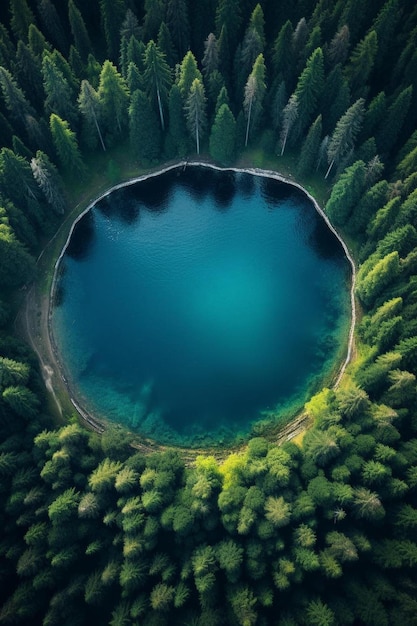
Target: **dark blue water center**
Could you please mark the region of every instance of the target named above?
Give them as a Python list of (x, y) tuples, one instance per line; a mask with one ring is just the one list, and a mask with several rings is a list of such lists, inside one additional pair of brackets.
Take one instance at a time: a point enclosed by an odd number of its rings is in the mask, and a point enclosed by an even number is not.
[(178, 169), (117, 190), (98, 202), (78, 223), (60, 264), (52, 318), (53, 333), (67, 377), (80, 403), (89, 411), (158, 441), (192, 445), (231, 441), (248, 434), (260, 420), (275, 421), (286, 415), (295, 402), (299, 407), (345, 356), (350, 312), (349, 288), (350, 268), (340, 244), (306, 196), (293, 187), (269, 178), (189, 166), (185, 171)]

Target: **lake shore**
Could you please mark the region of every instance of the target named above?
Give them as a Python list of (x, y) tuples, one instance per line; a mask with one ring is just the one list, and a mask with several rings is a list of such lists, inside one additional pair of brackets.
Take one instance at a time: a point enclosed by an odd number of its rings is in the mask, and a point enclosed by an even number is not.
[[(16, 327), (35, 352), (39, 360), (41, 373), (58, 422), (64, 422), (73, 412), (78, 414), (86, 426), (101, 434), (106, 424), (89, 413), (78, 403), (65, 375), (54, 344), (50, 326), (51, 311), (56, 285), (57, 273), (60, 261), (67, 247), (76, 224), (98, 201), (107, 196), (113, 191), (172, 170), (189, 166), (202, 166), (221, 171), (241, 172), (271, 178), (298, 188), (307, 196), (330, 229), (340, 241), (352, 269), (351, 297), (351, 320), (346, 357), (337, 374), (333, 386), (337, 387), (352, 357), (356, 311), (354, 294), (355, 278), (355, 264), (343, 239), (331, 224), (325, 213), (311, 194), (298, 183), (272, 170), (247, 167), (236, 167), (222, 168), (201, 160), (187, 160), (173, 163), (115, 185), (89, 202), (72, 220), (64, 223), (60, 230), (61, 240), (66, 237), (65, 241), (54, 263), (54, 258), (44, 265), (40, 263), (40, 275), (35, 283), (28, 288), (24, 303), (16, 321)], [(274, 433), (273, 440), (279, 444), (292, 439), (302, 433), (312, 421), (305, 412), (301, 412), (298, 416), (285, 424)], [(134, 447), (145, 452), (167, 449), (169, 447), (147, 439), (142, 439), (134, 433)], [(227, 452), (237, 450), (231, 447), (226, 450), (218, 449), (181, 449), (186, 457), (194, 458), (199, 454), (213, 454), (222, 459)], [(44, 289), (50, 282), (52, 264), (54, 268), (51, 289)], [(37, 261), (44, 257), (44, 253), (51, 243), (49, 242)]]

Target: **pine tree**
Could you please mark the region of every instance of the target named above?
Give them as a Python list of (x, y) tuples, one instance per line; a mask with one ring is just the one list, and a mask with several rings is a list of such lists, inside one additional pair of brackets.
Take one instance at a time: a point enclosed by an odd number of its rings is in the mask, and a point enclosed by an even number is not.
[(0, 66), (0, 86), (2, 91), (5, 104), (10, 114), (11, 119), (19, 123), (19, 128), (24, 128), (25, 121), (27, 116), (35, 116), (36, 114), (33, 108), (26, 98), (25, 95), (14, 79), (11, 73), (6, 69)]
[(35, 417), (40, 403), (36, 395), (26, 387), (21, 385), (7, 387), (2, 393), (2, 397), (6, 403), (18, 416), (28, 420)]
[(39, 0), (38, 7), (42, 24), (50, 39), (53, 43), (62, 53), (66, 54), (69, 48), (69, 44), (65, 29), (62, 23), (58, 13), (53, 3), (49, 0)]
[(70, 122), (74, 127), (77, 123), (77, 112), (72, 100), (73, 95), (72, 90), (67, 80), (64, 75), (60, 70), (57, 65), (49, 54), (45, 54), (43, 58), (42, 67), (42, 72), (44, 79), (44, 89), (46, 94), (45, 105), (45, 111), (48, 115), (54, 113)]
[(131, 9), (127, 9), (124, 20), (121, 27), (120, 31), (121, 39), (125, 38), (128, 42), (132, 37), (139, 40), (141, 32), (138, 20), (136, 16)]
[(144, 6), (145, 10), (142, 32), (142, 37), (144, 41), (155, 40), (157, 36), (158, 30), (162, 22), (166, 22), (166, 2), (163, 0), (145, 0)]
[(78, 100), (79, 108), (86, 121), (87, 124), (94, 127), (98, 135), (102, 149), (105, 151), (106, 147), (104, 141), (99, 122), (100, 116), (100, 104), (99, 97), (97, 93), (87, 80), (83, 80), (81, 84), (81, 88)]
[(242, 19), (241, 14), (241, 9), (239, 0), (219, 0), (216, 11), (215, 22), (217, 35), (219, 38), (223, 27), (227, 30), (228, 43), (231, 49), (234, 49), (238, 39), (238, 34)]
[(100, 81), (98, 91), (98, 96), (102, 114), (103, 127), (111, 142), (116, 136), (123, 136), (127, 123), (129, 100), (129, 93), (126, 83), (111, 61), (108, 60), (104, 62), (100, 75)]
[(216, 115), (211, 131), (209, 144), (211, 156), (222, 164), (227, 164), (231, 162), (235, 153), (236, 131), (236, 122), (234, 117), (227, 104), (222, 104), (219, 109)]
[(294, 79), (294, 59), (292, 49), (292, 42), (294, 31), (290, 20), (287, 20), (282, 27), (274, 44), (272, 61), (275, 75), (285, 81), (287, 90), (292, 88)]
[(178, 57), (173, 45), (171, 35), (167, 26), (164, 21), (162, 22), (159, 29), (158, 33), (157, 42), (158, 47), (165, 56), (166, 61), (170, 67), (174, 67), (174, 66), (178, 59)]
[(100, 7), (101, 21), (107, 45), (107, 52), (110, 60), (116, 61), (119, 52), (120, 42), (120, 33), (125, 13), (124, 0), (100, 0)]
[(376, 31), (370, 31), (357, 45), (353, 51), (346, 69), (346, 75), (348, 79), (353, 96), (357, 98), (362, 96), (362, 93), (374, 66), (375, 61), (378, 49), (378, 43)]
[(17, 41), (21, 40), (26, 44), (28, 40), (28, 36), (29, 26), (36, 23), (35, 17), (26, 0), (10, 0), (10, 8), (11, 16), (10, 23), (11, 29)]
[(34, 56), (41, 60), (44, 51), (52, 52), (52, 47), (38, 28), (33, 23), (29, 26), (28, 39), (28, 45)]
[(348, 25), (344, 24), (339, 30), (333, 38), (330, 43), (328, 50), (328, 56), (330, 61), (334, 67), (338, 65), (344, 65), (347, 59), (350, 42), (350, 33)]
[(363, 161), (359, 160), (346, 169), (333, 187), (330, 197), (326, 205), (326, 211), (329, 215), (334, 223), (339, 226), (345, 224), (348, 220), (353, 209), (357, 204), (365, 189), (366, 183), (366, 168)]
[(364, 100), (361, 98), (353, 104), (339, 120), (328, 144), (327, 155), (329, 166), (325, 176), (327, 179), (334, 164), (338, 164), (353, 148), (357, 137), (361, 129), (364, 113)]
[(9, 32), (4, 25), (0, 23), (0, 66), (1, 66), (10, 71), (13, 71), (14, 58), (15, 54), (15, 48), (10, 38)]
[(261, 53), (254, 63), (252, 71), (248, 78), (245, 88), (244, 101), (243, 103), (245, 115), (247, 120), (245, 140), (245, 148), (248, 143), (250, 131), (254, 129), (259, 122), (261, 116), (263, 111), (263, 106), (266, 89), (265, 78), (265, 67), (264, 58)]
[(157, 116), (144, 92), (137, 90), (132, 95), (129, 111), (130, 141), (133, 154), (138, 158), (140, 162), (147, 163), (154, 161), (159, 158), (161, 137)]
[(170, 69), (165, 59), (163, 54), (152, 40), (146, 46), (144, 58), (145, 71), (143, 76), (147, 94), (152, 99), (156, 99), (157, 101), (159, 114), (162, 130), (165, 130), (165, 123), (163, 110), (163, 106), (167, 104), (168, 96), (172, 82)]
[(75, 176), (83, 176), (85, 173), (85, 166), (78, 148), (78, 144), (76, 138), (75, 133), (71, 130), (67, 121), (62, 119), (57, 115), (53, 113), (50, 117), (50, 129), (55, 148), (63, 168)]
[(191, 87), (195, 79), (197, 79), (202, 83), (203, 79), (201, 73), (198, 68), (196, 60), (192, 52), (188, 51), (180, 65), (179, 74), (177, 83), (184, 101), (187, 99), (190, 92)]
[(56, 213), (63, 214), (67, 206), (67, 202), (64, 195), (63, 183), (59, 174), (54, 164), (49, 159), (47, 155), (40, 151), (37, 151), (36, 156), (31, 161), (31, 167), (33, 175), (41, 190), (45, 196), (47, 201)]
[(197, 154), (200, 154), (200, 145), (201, 139), (205, 131), (207, 122), (206, 117), (206, 100), (204, 87), (202, 81), (197, 78), (195, 78), (191, 86), (185, 106), (187, 126), (191, 135), (195, 140)]
[[(35, 272), (35, 267), (34, 260), (25, 249), (23, 245), (17, 240), (10, 226), (0, 222), (0, 285), (7, 288), (10, 287), (14, 288), (20, 286), (33, 277)], [(16, 396), (16, 392), (9, 391), (9, 404), (11, 407)], [(17, 403), (19, 399), (19, 393), (15, 403), (19, 410)], [(7, 388), (14, 390), (13, 386)], [(23, 386), (22, 389), (27, 389)]]
[[(2, 148), (0, 152), (0, 192), (17, 206), (28, 210), (30, 201), (36, 201), (38, 197), (36, 184), (33, 178), (29, 164), (26, 159), (16, 154), (11, 150), (7, 148)], [(19, 181), (18, 186), (15, 181)]]
[(73, 0), (69, 0), (68, 7), (68, 16), (75, 47), (79, 53), (81, 58), (85, 62), (87, 62), (88, 55), (92, 52), (92, 47), (86, 26), (81, 13), (75, 4)]
[(42, 80), (41, 65), (37, 58), (34, 56), (30, 48), (23, 41), (19, 40), (17, 48), (16, 60), (17, 64), (16, 71), (20, 84), (22, 85), (25, 92), (30, 93), (33, 101), (38, 110), (42, 110), (42, 107), (45, 96), (43, 89)]
[(314, 170), (317, 163), (319, 147), (320, 147), (322, 130), (322, 118), (320, 114), (313, 123), (310, 128), (301, 150), (300, 158), (298, 162), (297, 171), (298, 175), (302, 177), (308, 174)]
[(386, 116), (382, 119), (381, 124), (375, 137), (380, 155), (389, 153), (394, 146), (405, 120), (411, 104), (412, 100), (413, 89), (411, 85), (402, 90), (392, 104), (388, 109)]
[(298, 132), (302, 135), (305, 129), (310, 125), (318, 106), (320, 96), (322, 92), (324, 84), (324, 62), (322, 48), (317, 48), (312, 54), (308, 60), (305, 68), (298, 79), (297, 86), (294, 92), (298, 102), (298, 120), (297, 122)]
[(281, 133), (280, 135), (281, 149), (280, 155), (282, 156), (284, 153), (288, 137), (298, 117), (298, 99), (294, 93), (290, 98), (287, 104), (284, 108), (282, 112)]
[(169, 99), (169, 124), (167, 140), (167, 150), (169, 155), (183, 157), (188, 153), (188, 140), (186, 122), (181, 94), (178, 86), (174, 84), (170, 90)]
[(167, 0), (167, 6), (166, 19), (173, 43), (178, 53), (179, 58), (183, 58), (187, 50), (190, 46), (189, 23), (187, 2), (184, 0)]
[(206, 79), (213, 71), (218, 70), (219, 64), (219, 58), (218, 43), (216, 37), (213, 33), (210, 33), (204, 43), (204, 54), (202, 62), (203, 73)]

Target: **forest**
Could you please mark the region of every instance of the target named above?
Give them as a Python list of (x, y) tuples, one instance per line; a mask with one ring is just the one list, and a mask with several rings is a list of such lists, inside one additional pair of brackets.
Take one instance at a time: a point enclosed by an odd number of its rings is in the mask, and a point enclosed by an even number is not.
[[(417, 6), (413, 0), (143, 0), (4, 0), (0, 7), (0, 585), (0, 624), (41, 626), (99, 624), (113, 626), (406, 626), (417, 625)], [(15, 320), (28, 286), (37, 279), (39, 254), (93, 180), (106, 186), (171, 161), (197, 157), (222, 165), (265, 166), (293, 177), (315, 195), (351, 250), (357, 268), (356, 295), (358, 310), (354, 357), (338, 388), (323, 388), (304, 407), (313, 425), (300, 437), (278, 445), (271, 437), (253, 436), (242, 449), (221, 459), (203, 453), (190, 462), (176, 448), (147, 454), (132, 446), (127, 432), (113, 425), (101, 434), (85, 427), (77, 415), (52, 416), (37, 357), (16, 329)]]

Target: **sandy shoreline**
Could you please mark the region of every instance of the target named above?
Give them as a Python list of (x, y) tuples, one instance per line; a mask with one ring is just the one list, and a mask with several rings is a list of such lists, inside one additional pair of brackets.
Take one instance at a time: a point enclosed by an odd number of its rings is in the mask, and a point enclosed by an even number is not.
[[(35, 352), (39, 360), (43, 380), (55, 406), (58, 415), (62, 418), (75, 410), (87, 426), (99, 433), (103, 432), (105, 425), (79, 405), (66, 378), (53, 341), (50, 322), (60, 262), (67, 248), (75, 227), (82, 217), (98, 202), (116, 190), (159, 175), (172, 170), (189, 166), (202, 166), (221, 171), (229, 171), (271, 178), (290, 185), (302, 191), (309, 199), (317, 211), (340, 242), (352, 269), (352, 278), (350, 294), (351, 304), (351, 320), (346, 358), (340, 368), (332, 387), (337, 387), (352, 357), (354, 333), (356, 318), (356, 307), (354, 294), (356, 270), (354, 262), (344, 241), (332, 225), (327, 216), (314, 198), (299, 184), (274, 171), (255, 168), (224, 168), (199, 160), (188, 160), (175, 163), (115, 185), (89, 202), (88, 206), (72, 221), (65, 243), (55, 263), (51, 288), (48, 294), (41, 294), (39, 287), (40, 278), (29, 289), (22, 308), (17, 317), (16, 324), (20, 332)], [(274, 439), (277, 443), (283, 443), (302, 433), (311, 422), (308, 414), (302, 413), (281, 428)], [(164, 449), (168, 447), (146, 439), (141, 440), (139, 435), (135, 435), (135, 447), (146, 452)], [(193, 457), (202, 453), (224, 456), (225, 451), (208, 449), (198, 450), (191, 448), (183, 451)], [(56, 236), (55, 234), (37, 259), (39, 261)]]

